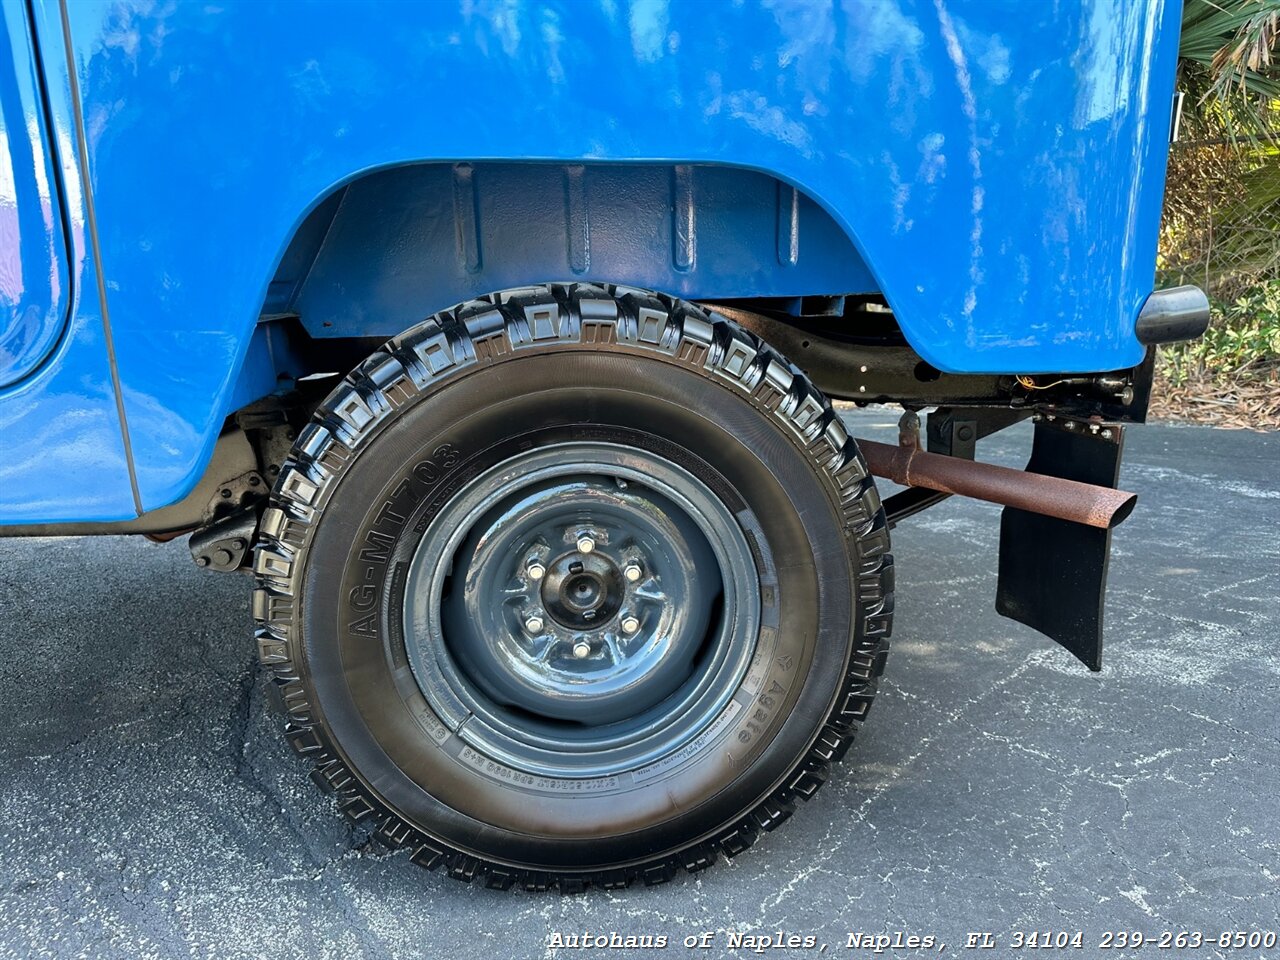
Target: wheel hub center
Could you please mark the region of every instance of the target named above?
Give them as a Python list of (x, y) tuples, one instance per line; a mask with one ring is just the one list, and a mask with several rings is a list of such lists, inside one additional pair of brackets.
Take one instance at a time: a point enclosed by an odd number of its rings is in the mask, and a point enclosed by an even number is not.
[(598, 553), (582, 554), (575, 551), (561, 557), (550, 564), (541, 588), (542, 603), (555, 621), (570, 629), (585, 630), (596, 628), (612, 619), (621, 607), (625, 593), (623, 574), (612, 560)]

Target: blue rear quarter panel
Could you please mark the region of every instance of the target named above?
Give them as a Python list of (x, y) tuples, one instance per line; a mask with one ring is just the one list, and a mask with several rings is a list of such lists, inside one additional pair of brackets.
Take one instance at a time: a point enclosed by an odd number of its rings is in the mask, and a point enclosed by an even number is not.
[[(83, 135), (102, 263), (73, 236), (74, 329), (102, 331), (94, 270), (101, 271), (137, 488), (136, 505), (119, 471), (65, 474), (35, 455), (28, 436), (53, 451), (77, 440), (66, 409), (68, 381), (101, 385), (102, 343), (74, 335), (16, 392), (0, 393), (0, 440), (18, 455), (0, 488), (0, 523), (122, 518), (178, 500), (197, 480), (221, 425), (276, 265), (307, 213), (340, 186), (371, 170), (422, 162), (526, 161), (721, 164), (761, 171), (797, 187), (840, 227), (916, 349), (937, 368), (959, 372), (1095, 371), (1134, 365), (1143, 355), (1132, 324), (1152, 285), (1180, 7), (1160, 0), (744, 2), (505, 2), (209, 5), (37, 0), (34, 7), (61, 168), (70, 187), (77, 179), (75, 146)], [(108, 424), (116, 417), (95, 385), (76, 396)], [(84, 197), (67, 186), (63, 201), (80, 220)], [(449, 304), (421, 303), (420, 316)]]

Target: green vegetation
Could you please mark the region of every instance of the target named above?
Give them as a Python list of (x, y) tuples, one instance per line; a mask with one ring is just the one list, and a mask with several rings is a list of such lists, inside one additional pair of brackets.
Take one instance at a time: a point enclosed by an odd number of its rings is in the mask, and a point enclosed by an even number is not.
[(1280, 38), (1280, 0), (1184, 0), (1179, 54), (1178, 89), (1186, 94), (1183, 115), (1187, 135), (1195, 139), (1222, 137), (1234, 143), (1240, 138), (1253, 144), (1272, 135), (1277, 126), (1277, 103), (1280, 99), (1280, 59), (1277, 55)]
[(1243, 381), (1273, 380), (1280, 367), (1280, 279), (1260, 283), (1232, 302), (1212, 301), (1213, 319), (1206, 335), (1198, 341), (1174, 345), (1161, 352), (1162, 373), (1172, 385), (1179, 386), (1191, 382), (1205, 382), (1225, 385)]
[(1163, 382), (1158, 392), (1169, 413), (1236, 426), (1257, 426), (1274, 423), (1280, 399), (1280, 0), (1184, 0), (1177, 87), (1184, 95), (1179, 143), (1171, 153), (1158, 263), (1159, 281), (1165, 285), (1196, 283), (1210, 294), (1212, 319), (1208, 333), (1199, 341), (1161, 349), (1157, 370)]
[(1175, 146), (1170, 157), (1157, 263), (1160, 285), (1197, 284), (1212, 296), (1231, 302), (1267, 280), (1280, 279), (1280, 144), (1270, 143), (1247, 148), (1218, 142), (1206, 145), (1185, 142)]

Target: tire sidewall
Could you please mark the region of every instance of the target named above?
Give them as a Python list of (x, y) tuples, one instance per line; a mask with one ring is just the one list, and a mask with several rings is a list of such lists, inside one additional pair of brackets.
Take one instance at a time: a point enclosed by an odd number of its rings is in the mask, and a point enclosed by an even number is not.
[[(809, 449), (748, 397), (670, 358), (620, 347), (601, 352), (553, 343), (484, 363), (435, 385), (362, 438), (340, 472), (305, 548), (298, 667), (303, 684), (313, 691), (312, 708), (336, 752), (380, 803), (423, 834), (488, 861), (556, 871), (600, 869), (665, 856), (713, 835), (744, 816), (788, 776), (818, 734), (841, 688), (857, 623), (851, 572), (853, 557), (833, 484), (813, 465)], [(747, 677), (751, 695), (679, 753), (678, 761), (638, 782), (628, 774), (587, 782), (530, 776), (466, 746), (406, 679), (402, 631), (397, 630), (404, 565), (431, 517), (468, 481), (511, 450), (561, 439), (617, 441), (625, 436), (657, 453), (696, 449), (700, 479), (739, 501), (735, 510), (777, 585), (764, 584), (761, 638)]]

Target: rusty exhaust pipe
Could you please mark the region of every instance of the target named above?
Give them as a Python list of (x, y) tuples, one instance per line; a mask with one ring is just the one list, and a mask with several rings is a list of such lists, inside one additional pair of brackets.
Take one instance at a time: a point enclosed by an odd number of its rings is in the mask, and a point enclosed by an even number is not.
[(861, 439), (857, 442), (873, 474), (905, 486), (921, 487), (943, 493), (965, 496), (1102, 529), (1113, 528), (1129, 516), (1138, 500), (1136, 494), (1105, 487), (948, 456), (929, 453), (920, 449), (917, 435), (903, 432), (899, 446)]

